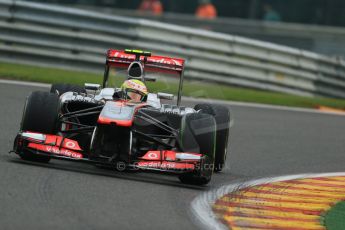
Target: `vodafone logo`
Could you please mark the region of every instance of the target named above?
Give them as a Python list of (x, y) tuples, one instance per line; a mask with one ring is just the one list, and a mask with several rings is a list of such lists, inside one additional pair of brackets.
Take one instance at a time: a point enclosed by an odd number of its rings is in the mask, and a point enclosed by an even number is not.
[(182, 64), (176, 60), (172, 59), (172, 60), (175, 64), (176, 65), (180, 65), (181, 67)]
[(67, 141), (65, 144), (66, 147), (69, 148), (73, 149), (77, 146), (76, 145), (75, 143), (71, 141)]
[(157, 159), (158, 158), (158, 154), (153, 152), (151, 152), (148, 154), (148, 158), (151, 159)]
[(114, 57), (117, 58), (119, 57), (120, 58), (128, 59), (132, 57), (134, 55), (129, 55), (124, 53), (116, 52), (115, 51)]
[[(147, 60), (152, 63), (159, 63), (163, 64), (172, 65), (183, 66), (183, 62), (181, 60), (167, 57), (152, 56), (147, 59)], [(126, 59), (130, 60), (134, 60), (135, 56), (136, 55), (128, 54), (127, 54), (123, 52), (116, 51), (110, 53), (110, 57)], [(140, 60), (143, 61), (145, 57), (141, 57)]]
[(148, 60), (154, 63), (158, 63), (170, 65), (175, 65), (182, 66), (182, 65), (178, 60), (172, 59), (167, 59), (163, 58), (159, 59), (153, 57)]
[(51, 152), (51, 153), (64, 156), (69, 157), (81, 159), (82, 157), (82, 155), (78, 153), (75, 153), (75, 152), (64, 149), (60, 149), (56, 147), (44, 146), (46, 147), (45, 151), (47, 152)]
[(66, 157), (70, 157), (78, 159), (82, 159), (83, 157), (84, 156), (80, 153), (75, 152), (65, 149), (61, 149), (55, 146), (50, 146), (39, 144), (33, 143), (31, 143), (27, 146), (30, 148), (32, 148), (43, 152), (47, 152), (52, 153), (57, 155), (61, 155)]

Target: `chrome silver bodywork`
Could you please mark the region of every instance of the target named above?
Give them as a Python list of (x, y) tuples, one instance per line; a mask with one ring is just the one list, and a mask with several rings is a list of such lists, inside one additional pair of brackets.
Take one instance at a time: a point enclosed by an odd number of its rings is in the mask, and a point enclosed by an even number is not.
[[(106, 102), (114, 100), (113, 96), (115, 92), (122, 89), (116, 88), (117, 89), (111, 88), (105, 88), (100, 90), (88, 92), (87, 94), (79, 94), (72, 92), (67, 92), (61, 95), (60, 98), (61, 104), (67, 103), (72, 101), (76, 101), (92, 103), (99, 104), (106, 104)], [(171, 113), (178, 114), (182, 115), (190, 113), (194, 113), (198, 112), (192, 108), (174, 105), (168, 104), (162, 104), (159, 98), (159, 94), (155, 94), (149, 93), (146, 101), (148, 105), (154, 108), (159, 110), (163, 113)]]

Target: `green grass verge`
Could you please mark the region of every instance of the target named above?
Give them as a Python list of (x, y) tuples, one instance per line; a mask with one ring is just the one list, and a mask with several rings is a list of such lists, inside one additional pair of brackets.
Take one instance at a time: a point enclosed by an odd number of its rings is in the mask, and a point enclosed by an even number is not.
[(325, 217), (324, 220), (324, 225), (325, 225), (327, 230), (340, 230), (345, 229), (345, 201), (343, 201), (338, 203), (327, 212)]
[[(185, 81), (183, 95), (196, 97), (249, 102), (277, 105), (313, 108), (318, 105), (322, 105), (337, 108), (345, 108), (345, 100), (332, 99), (328, 98), (312, 98), (289, 95), (284, 94), (247, 89), (207, 83), (196, 81)], [(90, 73), (65, 70), (48, 68), (36, 67), (25, 65), (12, 64), (4, 63), (0, 63), (0, 77), (4, 79), (8, 79), (39, 82), (48, 83), (67, 83), (83, 85), (85, 82), (96, 83), (102, 83), (103, 73), (96, 74)], [(156, 82), (158, 83), (149, 83), (149, 87), (151, 91), (159, 91), (168, 92), (177, 87), (170, 87), (175, 83)]]

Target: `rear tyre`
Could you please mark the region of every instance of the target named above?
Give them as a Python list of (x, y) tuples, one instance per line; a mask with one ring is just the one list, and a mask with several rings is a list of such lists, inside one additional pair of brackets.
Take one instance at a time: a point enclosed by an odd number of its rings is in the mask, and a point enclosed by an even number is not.
[(53, 93), (60, 95), (61, 95), (67, 92), (75, 92), (79, 94), (80, 93), (86, 93), (86, 91), (84, 87), (78, 85), (68, 84), (53, 84), (51, 87), (50, 92)]
[(200, 109), (202, 114), (203, 113), (204, 113), (212, 115), (215, 118), (217, 126), (217, 135), (216, 139), (217, 139), (216, 147), (215, 160), (215, 164), (214, 171), (217, 172), (221, 172), (224, 167), (226, 161), (228, 150), (228, 145), (230, 125), (230, 110), (226, 107), (221, 105), (205, 104), (199, 104), (195, 106), (195, 110), (199, 111)]
[(202, 153), (204, 157), (201, 163), (197, 167), (196, 171), (192, 173), (188, 173), (180, 175), (179, 178), (182, 183), (197, 185), (204, 185), (210, 182), (213, 172), (215, 155), (216, 135), (216, 123), (214, 119), (211, 115), (198, 113), (188, 114), (182, 118), (181, 123), (181, 128), (180, 139), (182, 146), (182, 150), (186, 152), (195, 152)]
[[(58, 95), (47, 92), (36, 91), (30, 94), (26, 101), (25, 105), (20, 130), (25, 131), (37, 132), (47, 134), (53, 134), (56, 132), (58, 115), (59, 101)], [(25, 160), (40, 162), (44, 162), (48, 163), (50, 161), (50, 157), (36, 155), (28, 151), (23, 151), (25, 152), (20, 153), (20, 157)]]

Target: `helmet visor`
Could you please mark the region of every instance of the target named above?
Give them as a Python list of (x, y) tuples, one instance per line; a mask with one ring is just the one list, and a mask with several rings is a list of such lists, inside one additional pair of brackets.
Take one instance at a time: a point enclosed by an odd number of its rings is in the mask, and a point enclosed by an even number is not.
[(127, 100), (128, 98), (130, 102), (139, 103), (137, 102), (142, 102), (142, 101), (144, 97), (145, 96), (136, 91), (131, 89), (127, 89), (126, 92)]

